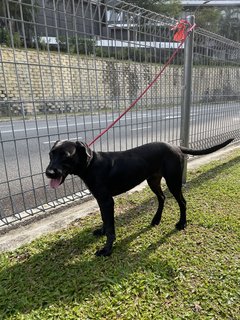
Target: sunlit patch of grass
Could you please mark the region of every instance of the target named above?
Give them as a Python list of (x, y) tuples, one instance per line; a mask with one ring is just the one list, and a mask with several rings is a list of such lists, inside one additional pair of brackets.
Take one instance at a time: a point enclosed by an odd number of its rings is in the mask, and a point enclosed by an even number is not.
[(178, 219), (179, 211), (175, 201), (168, 192), (161, 224), (153, 229), (149, 225), (156, 209), (157, 203), (151, 191), (147, 188), (130, 196), (126, 195), (116, 199), (116, 224), (117, 238), (112, 256), (107, 258), (95, 257), (94, 252), (103, 245), (105, 239), (95, 238), (91, 233), (101, 222), (99, 214), (90, 215), (86, 219), (77, 221), (63, 231), (45, 236), (18, 250), (0, 255), (0, 319), (7, 319), (132, 319), (239, 319), (240, 283), (240, 245), (240, 152), (235, 152), (223, 161), (214, 162), (188, 174), (188, 182), (184, 190), (188, 211), (188, 226), (184, 231), (178, 232), (173, 228)]

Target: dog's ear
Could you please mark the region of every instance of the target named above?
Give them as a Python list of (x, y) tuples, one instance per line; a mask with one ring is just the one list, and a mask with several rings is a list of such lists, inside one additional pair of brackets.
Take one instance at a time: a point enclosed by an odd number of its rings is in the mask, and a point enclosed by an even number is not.
[(91, 157), (92, 153), (92, 151), (88, 146), (86, 143), (79, 141), (77, 141), (76, 144), (77, 148), (83, 148), (85, 152), (88, 157)]
[(92, 151), (86, 143), (79, 141), (77, 141), (76, 144), (76, 148), (81, 150), (85, 150), (84, 151), (87, 157), (87, 165), (89, 165), (89, 164), (92, 159), (93, 155)]
[(60, 141), (61, 140), (57, 140), (54, 144), (51, 149), (53, 149)]

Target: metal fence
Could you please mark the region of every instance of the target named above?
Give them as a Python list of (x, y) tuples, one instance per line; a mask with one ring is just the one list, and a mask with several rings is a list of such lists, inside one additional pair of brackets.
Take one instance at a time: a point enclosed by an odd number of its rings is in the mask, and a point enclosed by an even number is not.
[[(121, 1), (79, 0), (26, 0), (18, 1), (4, 0), (0, 5), (0, 168), (0, 226), (2, 227), (70, 201), (83, 198), (89, 193), (79, 178), (68, 178), (63, 186), (55, 191), (49, 189), (44, 174), (48, 161), (48, 152), (53, 142), (59, 139), (83, 140), (89, 142), (104, 128), (135, 100), (151, 81), (179, 44), (173, 41), (173, 32), (171, 28), (177, 21), (137, 7)], [(240, 44), (198, 28), (194, 35), (192, 77), (191, 75), (192, 98), (188, 129), (182, 126), (184, 79), (184, 47), (180, 50), (173, 63), (167, 68), (162, 76), (129, 113), (94, 145), (95, 150), (122, 150), (153, 141), (166, 141), (176, 144), (181, 144), (184, 129), (188, 132), (188, 142), (191, 147), (206, 147), (230, 137), (240, 138)]]

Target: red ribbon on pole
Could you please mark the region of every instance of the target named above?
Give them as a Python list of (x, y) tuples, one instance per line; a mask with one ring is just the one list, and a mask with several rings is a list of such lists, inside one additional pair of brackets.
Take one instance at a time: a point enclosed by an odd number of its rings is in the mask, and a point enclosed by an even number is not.
[(186, 20), (185, 19), (181, 19), (177, 24), (177, 25), (170, 29), (172, 30), (176, 30), (176, 31), (173, 38), (174, 41), (179, 42), (183, 41), (187, 36), (188, 35), (188, 31), (189, 27), (191, 27), (190, 23)]

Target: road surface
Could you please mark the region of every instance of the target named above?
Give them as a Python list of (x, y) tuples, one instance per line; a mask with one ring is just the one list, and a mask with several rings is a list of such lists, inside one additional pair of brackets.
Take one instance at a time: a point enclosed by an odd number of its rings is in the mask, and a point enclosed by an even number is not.
[[(27, 120), (5, 121), (0, 122), (0, 167), (1, 171), (0, 186), (0, 213), (2, 217), (11, 215), (13, 212), (18, 213), (27, 209), (34, 208), (57, 198), (61, 198), (65, 194), (69, 195), (83, 188), (79, 179), (68, 179), (64, 186), (55, 192), (44, 187), (49, 183), (43, 174), (48, 163), (48, 153), (53, 143), (59, 139), (83, 140), (88, 143), (112, 122), (117, 117), (119, 113), (98, 113), (100, 114), (80, 116), (60, 115), (56, 118), (50, 116), (43, 118)], [(179, 140), (181, 121), (181, 107), (173, 107), (164, 109), (132, 111), (125, 116), (106, 134), (94, 144), (94, 150), (123, 150), (152, 141), (168, 141), (179, 145)], [(192, 141), (204, 139), (225, 132), (238, 130), (240, 126), (240, 109), (238, 103), (203, 105), (192, 108), (190, 120), (190, 134)]]

